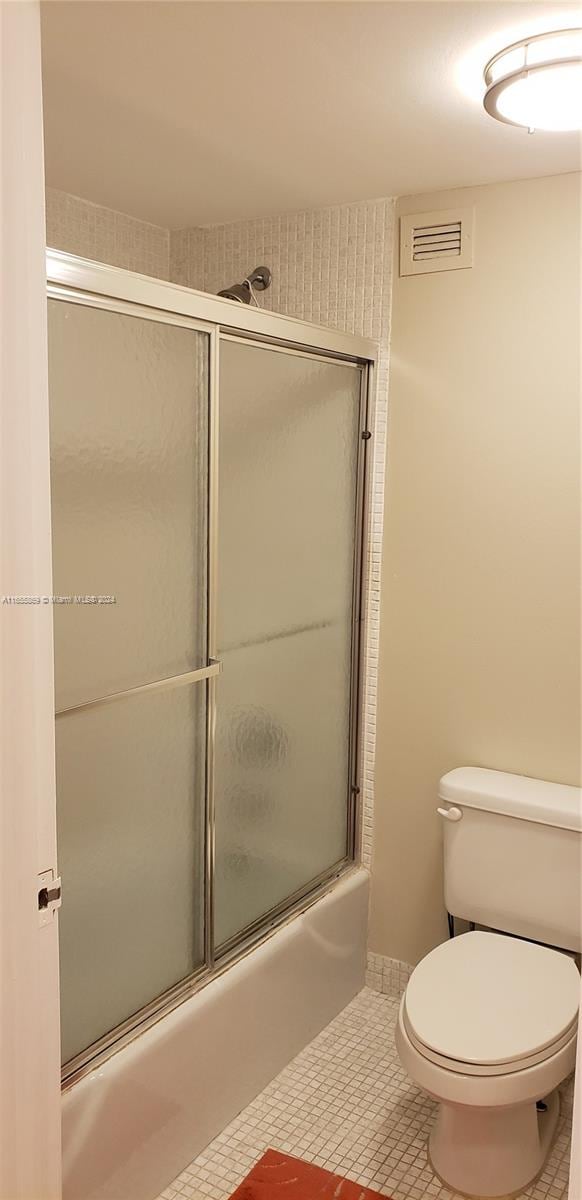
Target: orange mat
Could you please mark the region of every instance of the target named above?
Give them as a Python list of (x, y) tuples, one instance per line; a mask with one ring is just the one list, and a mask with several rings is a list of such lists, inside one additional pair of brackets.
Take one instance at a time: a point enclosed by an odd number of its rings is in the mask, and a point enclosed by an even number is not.
[(377, 1192), (308, 1163), (280, 1152), (269, 1149), (233, 1194), (230, 1200), (389, 1200)]

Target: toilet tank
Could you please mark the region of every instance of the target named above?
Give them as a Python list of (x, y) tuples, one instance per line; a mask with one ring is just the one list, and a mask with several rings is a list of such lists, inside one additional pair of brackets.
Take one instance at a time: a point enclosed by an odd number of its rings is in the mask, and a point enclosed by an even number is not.
[(439, 789), (439, 807), (444, 833), (444, 895), (448, 913), (491, 928), (578, 952), (582, 949), (582, 789), (482, 768), (466, 767), (453, 770), (441, 778)]

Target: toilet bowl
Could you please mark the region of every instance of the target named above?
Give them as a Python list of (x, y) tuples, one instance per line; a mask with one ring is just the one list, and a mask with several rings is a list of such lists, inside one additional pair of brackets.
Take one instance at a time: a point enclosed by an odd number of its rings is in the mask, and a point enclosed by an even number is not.
[(470, 931), (434, 949), (413, 971), (401, 1003), (396, 1034), (397, 1051), (411, 1078), (440, 1103), (437, 1118), (429, 1140), (429, 1158), (434, 1171), (451, 1190), (472, 1197), (505, 1197), (518, 1194), (540, 1174), (551, 1145), (559, 1116), (558, 1086), (574, 1068), (580, 984), (580, 978), (572, 957), (539, 944), (497, 933)]

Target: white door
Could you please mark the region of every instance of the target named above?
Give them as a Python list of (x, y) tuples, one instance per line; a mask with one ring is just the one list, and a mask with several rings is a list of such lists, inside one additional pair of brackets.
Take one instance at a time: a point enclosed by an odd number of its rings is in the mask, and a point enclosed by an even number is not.
[(39, 913), (39, 893), (45, 883), (50, 894), (50, 872), (56, 875), (50, 516), (44, 231), (44, 199), (39, 6), (37, 2), (1, 0), (0, 5), (0, 105), (1, 115), (0, 232), (0, 829), (0, 1197), (12, 1200), (60, 1200), (60, 1077), (58, 963), (58, 918), (46, 893), (47, 908)]

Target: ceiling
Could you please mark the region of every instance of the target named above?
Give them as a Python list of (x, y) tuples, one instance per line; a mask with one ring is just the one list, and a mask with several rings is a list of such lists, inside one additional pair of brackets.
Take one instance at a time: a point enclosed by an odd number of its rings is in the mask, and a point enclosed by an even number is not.
[(524, 33), (581, 24), (579, 4), (446, 0), (342, 0), (265, 0), (45, 0), (42, 6), (43, 64), (47, 184), (169, 228), (221, 222), (350, 201), (565, 172), (581, 168), (579, 134), (535, 134), (500, 124), (486, 115), (481, 104), (481, 70), (490, 55)]

